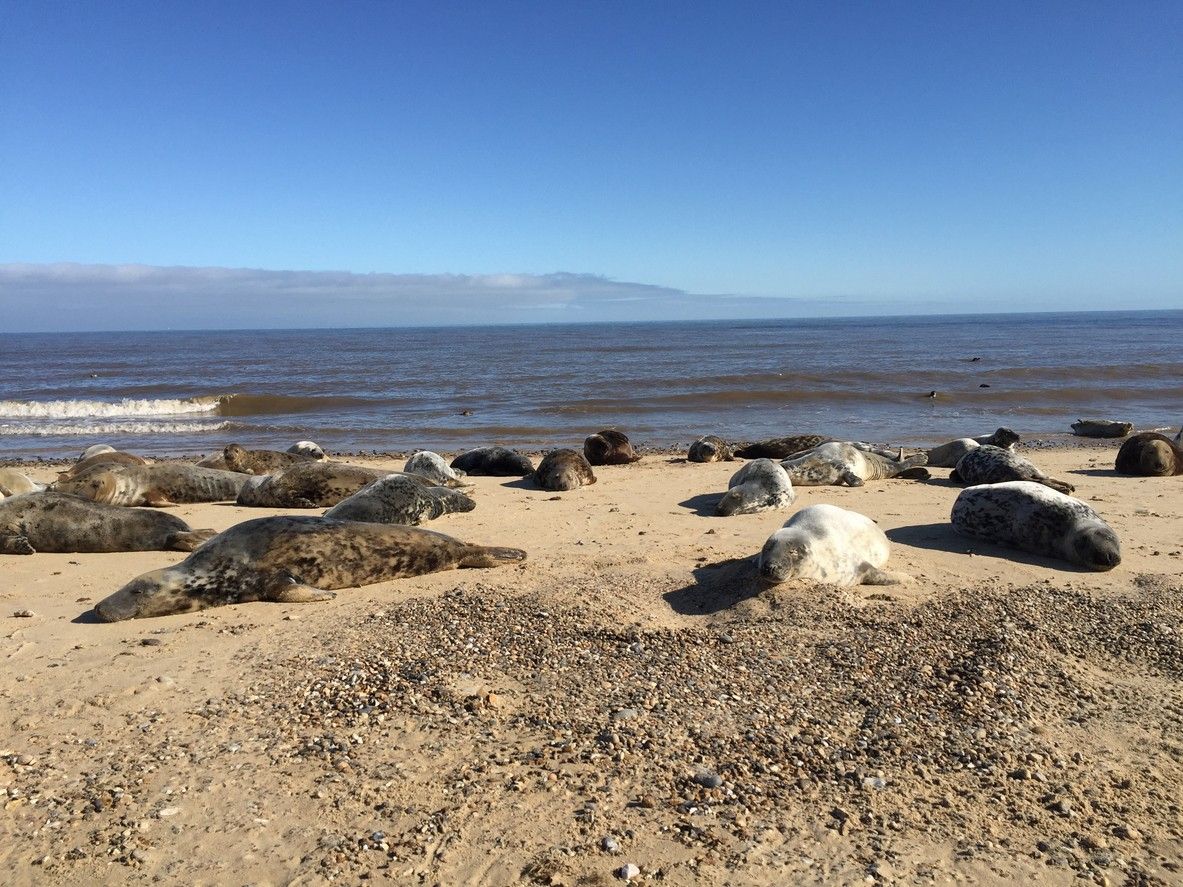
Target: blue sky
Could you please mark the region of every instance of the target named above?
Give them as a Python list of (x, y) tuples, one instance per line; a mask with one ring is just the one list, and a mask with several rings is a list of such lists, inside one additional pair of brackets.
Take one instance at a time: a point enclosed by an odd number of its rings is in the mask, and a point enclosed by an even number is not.
[[(14, 329), (127, 327), (148, 300), (172, 326), (171, 303), (225, 281), (227, 304), (215, 325), (297, 326), (283, 297), (286, 272), (345, 272), (311, 277), (324, 297), (359, 286), (368, 293), (366, 323), (431, 322), (433, 308), (449, 308), (447, 321), (822, 314), (1183, 307), (1183, 3), (1164, 3), (296, 3), (0, 2), (0, 300)], [(522, 281), (527, 301), (500, 298), (509, 281)], [(542, 294), (558, 278), (566, 295), (546, 301)]]

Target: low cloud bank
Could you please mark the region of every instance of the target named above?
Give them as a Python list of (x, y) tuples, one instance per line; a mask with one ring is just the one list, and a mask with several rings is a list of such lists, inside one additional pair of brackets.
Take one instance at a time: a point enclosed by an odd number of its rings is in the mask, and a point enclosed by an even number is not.
[(694, 294), (663, 286), (617, 281), (590, 274), (556, 273), (548, 274), (436, 275), (240, 269), (60, 263), (0, 265), (0, 312), (9, 331), (340, 327), (747, 318), (872, 313), (875, 303), (858, 299), (820, 300)]

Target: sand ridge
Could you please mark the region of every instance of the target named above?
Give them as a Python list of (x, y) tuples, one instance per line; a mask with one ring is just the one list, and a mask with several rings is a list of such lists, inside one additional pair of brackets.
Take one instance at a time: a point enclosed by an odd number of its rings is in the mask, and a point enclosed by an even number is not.
[[(177, 551), (0, 558), (0, 656), (6, 667), (0, 737), (0, 862), (17, 883), (180, 881), (188, 883), (610, 883), (620, 865), (637, 865), (639, 882), (700, 884), (1012, 882), (1016, 880), (1174, 883), (1180, 876), (1183, 695), (1179, 692), (1183, 490), (1173, 479), (1125, 478), (1111, 472), (1115, 446), (1037, 450), (1027, 454), (1048, 473), (1068, 479), (1123, 539), (1123, 564), (1099, 574), (956, 536), (947, 519), (957, 491), (938, 468), (932, 481), (874, 481), (861, 488), (801, 488), (790, 511), (718, 519), (710, 509), (740, 463), (697, 464), (652, 452), (636, 465), (597, 467), (598, 484), (557, 495), (515, 479), (472, 478), (477, 508), (427, 525), (471, 542), (527, 548), (526, 563), (494, 570), (449, 572), (342, 591), (333, 602), (306, 605), (252, 604), (107, 626), (74, 620), (133, 576), (183, 559)], [(908, 586), (847, 588), (756, 585), (750, 558), (795, 509), (823, 500), (876, 518), (894, 544), (889, 568), (915, 576)], [(175, 508), (192, 526), (219, 528), (280, 511), (219, 504)], [(397, 471), (401, 460), (352, 459)]]

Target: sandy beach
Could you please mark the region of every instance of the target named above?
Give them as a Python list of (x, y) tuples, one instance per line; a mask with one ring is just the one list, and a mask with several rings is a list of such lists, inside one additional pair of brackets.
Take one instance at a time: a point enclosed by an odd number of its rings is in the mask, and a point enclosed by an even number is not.
[[(1183, 605), (1183, 478), (1124, 478), (1111, 471), (1117, 443), (1087, 446), (1024, 451), (1050, 475), (1068, 479), (1122, 538), (1122, 564), (1103, 574), (956, 536), (948, 520), (958, 489), (939, 468), (929, 482), (873, 481), (860, 488), (801, 488), (792, 510), (719, 519), (711, 507), (741, 462), (702, 465), (656, 453), (631, 466), (597, 468), (598, 484), (558, 495), (514, 479), (473, 477), (478, 508), (425, 525), (467, 541), (527, 549), (522, 566), (447, 572), (342, 591), (332, 602), (296, 605), (256, 603), (108, 625), (88, 620), (90, 606), (141, 573), (181, 561), (179, 551), (0, 557), (0, 806), (0, 866), (10, 884), (179, 883), (615, 884), (621, 867), (636, 866), (633, 883), (727, 885), (822, 883), (1183, 884)], [(825, 501), (872, 516), (893, 541), (890, 569), (913, 575), (907, 585), (845, 589), (791, 583), (761, 592), (750, 559), (795, 509)], [(173, 509), (193, 526), (219, 529), (281, 511), (205, 503)], [(402, 459), (350, 459), (397, 471)], [(56, 476), (47, 464), (27, 469), (39, 481)]]

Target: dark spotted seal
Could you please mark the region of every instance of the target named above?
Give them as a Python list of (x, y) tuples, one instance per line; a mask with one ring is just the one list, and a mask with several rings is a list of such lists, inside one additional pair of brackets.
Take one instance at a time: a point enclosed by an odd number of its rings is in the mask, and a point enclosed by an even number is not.
[(777, 584), (794, 578), (842, 586), (865, 584), (888, 585), (909, 580), (908, 576), (882, 570), (890, 557), (890, 543), (883, 531), (869, 517), (828, 504), (817, 504), (802, 509), (793, 515), (782, 528), (770, 536), (757, 559), (758, 574), (765, 583)]
[(733, 461), (735, 457), (729, 444), (721, 438), (713, 435), (706, 435), (698, 439), (690, 445), (687, 457), (688, 461), (699, 463), (708, 463), (722, 461)]
[(834, 485), (861, 486), (867, 480), (886, 479), (898, 477), (923, 480), (930, 476), (924, 466), (927, 455), (919, 454), (905, 458), (896, 458), (874, 451), (861, 449), (852, 443), (831, 441), (820, 445), (806, 452), (781, 462), (794, 484), (801, 486)]
[(184, 521), (173, 515), (153, 509), (120, 507), (102, 504), (63, 493), (46, 491), (29, 493), (0, 502), (0, 554), (31, 554), (35, 552), (111, 552), (161, 550), (191, 551), (215, 534), (214, 529), (194, 530)]
[(592, 466), (629, 464), (641, 459), (626, 435), (616, 430), (606, 429), (586, 438), (583, 449), (584, 456)]
[(518, 549), (471, 545), (445, 535), (413, 527), (312, 517), (276, 516), (243, 522), (214, 537), (178, 565), (141, 575), (95, 606), (95, 614), (105, 622), (189, 612), (222, 605), (262, 600), (292, 603), (326, 600), (336, 596), (330, 591), (456, 568), (490, 567), (523, 561), (527, 553)]
[(1037, 482), (1027, 481), (1011, 481), (969, 487), (960, 493), (952, 509), (951, 520), (955, 529), (964, 535), (1067, 561), (1093, 570), (1106, 571), (1120, 563), (1120, 543), (1114, 531), (1086, 504)]
[(459, 491), (442, 486), (427, 486), (418, 478), (398, 474), (394, 474), (375, 481), (327, 511), (323, 517), (349, 520), (408, 525), (414, 525), (452, 513), (472, 511), (477, 505), (470, 497)]
[(1039, 483), (1064, 494), (1072, 493), (1075, 489), (1071, 484), (1047, 476), (1032, 463), (1012, 452), (998, 447), (983, 445), (963, 456), (949, 476), (952, 481), (969, 485), (992, 484), (1021, 480)]
[(734, 450), (734, 455), (746, 459), (767, 458), (782, 460), (811, 449), (833, 439), (829, 437), (810, 434), (804, 434), (766, 440), (755, 443), (748, 444)]
[(178, 503), (233, 501), (251, 476), (217, 469), (204, 468), (186, 463), (159, 463), (151, 465), (96, 465), (71, 478), (55, 482), (51, 489), (105, 504), (125, 506), (147, 505), (163, 508)]
[(298, 453), (284, 452), (257, 449), (249, 450), (236, 443), (232, 443), (224, 448), (223, 457), (227, 470), (256, 475), (270, 474), (287, 468), (299, 462), (313, 461), (315, 457)]
[(554, 491), (566, 491), (575, 489), (580, 486), (594, 484), (597, 480), (587, 459), (581, 454), (571, 449), (559, 449), (548, 452), (543, 458), (534, 474), (535, 481), (544, 489)]
[(1020, 439), (1019, 435), (1010, 429), (1004, 427), (996, 430), (993, 434), (983, 437), (958, 439), (928, 450), (926, 464), (930, 467), (953, 468), (964, 455), (982, 445), (995, 446), (1012, 451)]
[[(238, 494), (237, 504), (254, 507), (299, 508), (332, 507), (378, 479), (399, 473), (330, 461), (302, 461), (274, 474), (250, 478)], [(426, 485), (426, 479), (419, 479)]]
[(1153, 432), (1146, 432), (1135, 435), (1123, 443), (1118, 452), (1115, 462), (1115, 469), (1122, 474), (1159, 477), (1183, 475), (1183, 429), (1173, 440), (1162, 434)]
[(515, 451), (501, 447), (483, 447), (466, 452), (458, 456), (450, 463), (452, 468), (473, 476), (523, 477), (532, 474), (535, 469), (533, 463), (525, 456)]
[(750, 514), (786, 508), (794, 502), (795, 496), (789, 475), (780, 464), (770, 459), (758, 459), (747, 463), (730, 479), (728, 492), (723, 495), (716, 508), (716, 514), (723, 516)]

